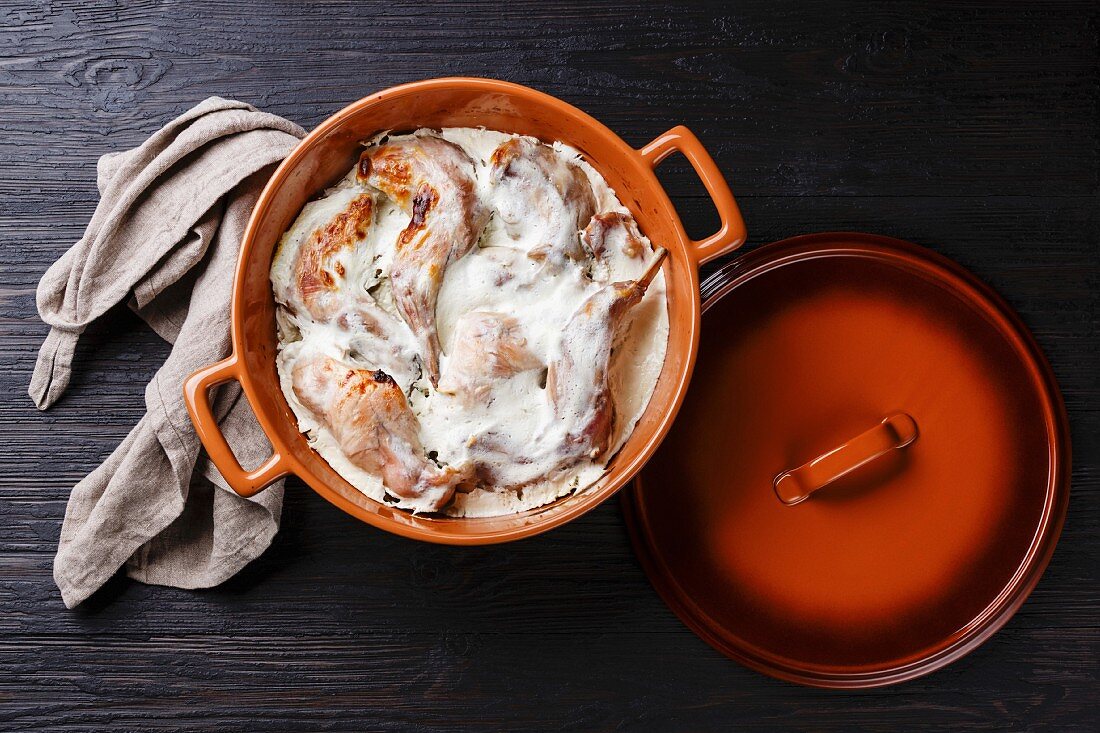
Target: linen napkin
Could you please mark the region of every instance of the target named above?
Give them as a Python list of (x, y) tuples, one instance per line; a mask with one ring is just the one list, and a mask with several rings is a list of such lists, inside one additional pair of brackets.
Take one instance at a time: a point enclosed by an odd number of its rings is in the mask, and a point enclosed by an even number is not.
[[(228, 356), (231, 286), (242, 233), (263, 183), (305, 133), (299, 126), (243, 103), (212, 97), (175, 119), (135, 149), (103, 156), (98, 163), (99, 204), (83, 237), (45, 272), (36, 293), (40, 317), (52, 327), (40, 350), (28, 392), (41, 410), (53, 404), (68, 386), (77, 340), (88, 325), (123, 300), (174, 348), (145, 390), (146, 414), (105, 462), (74, 487), (68, 501), (53, 575), (67, 607), (78, 605), (125, 565), (127, 575), (142, 582), (185, 588), (211, 587), (230, 577), (266, 550), (279, 526), (283, 482), (247, 500), (235, 494), (202, 452), (182, 398), (182, 383), (193, 371)], [(236, 384), (225, 385), (214, 400), (215, 416), (243, 466), (253, 468), (268, 456), (270, 447)]]

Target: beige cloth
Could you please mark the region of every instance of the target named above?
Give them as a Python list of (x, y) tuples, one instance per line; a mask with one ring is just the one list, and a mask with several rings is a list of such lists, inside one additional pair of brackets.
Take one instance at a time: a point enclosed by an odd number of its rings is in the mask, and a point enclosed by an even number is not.
[[(102, 156), (97, 167), (101, 199), (84, 236), (45, 273), (36, 293), (40, 315), (52, 328), (41, 349), (28, 392), (41, 410), (58, 400), (69, 382), (76, 343), (86, 326), (124, 299), (173, 349), (145, 390), (147, 413), (103, 464), (75, 486), (69, 499), (54, 567), (54, 578), (68, 608), (82, 602), (125, 564), (127, 575), (142, 582), (186, 588), (210, 587), (227, 579), (266, 550), (278, 528), (282, 499), (282, 482), (248, 500), (234, 494), (201, 450), (182, 398), (182, 383), (194, 371), (225, 357), (230, 351), (229, 321), (232, 281), (241, 236), (260, 189), (272, 171), (305, 133), (297, 125), (239, 102), (211, 97), (168, 124), (135, 150)], [(213, 403), (224, 433), (245, 467), (257, 466), (271, 450), (237, 385), (224, 386)]]

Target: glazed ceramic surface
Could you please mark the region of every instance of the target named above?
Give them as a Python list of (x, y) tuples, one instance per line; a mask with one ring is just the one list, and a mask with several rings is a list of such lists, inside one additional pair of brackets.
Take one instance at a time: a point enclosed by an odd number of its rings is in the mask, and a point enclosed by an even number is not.
[(623, 501), (636, 550), (658, 592), (687, 625), (719, 650), (746, 665), (781, 678), (824, 687), (866, 687), (894, 683), (930, 672), (967, 653), (1006, 622), (1037, 582), (1052, 553), (1067, 507), (1070, 458), (1065, 410), (1047, 362), (1021, 321), (997, 295), (958, 266), (924, 248), (874, 235), (839, 233), (804, 236), (759, 248), (739, 258), (704, 282), (703, 342), (692, 386), (676, 424)]
[[(676, 127), (636, 150), (590, 116), (558, 99), (519, 85), (486, 79), (451, 78), (411, 83), (371, 95), (335, 114), (307, 136), (275, 172), (259, 198), (241, 245), (232, 306), (233, 353), (225, 360), (193, 375), (185, 386), (185, 396), (200, 439), (227, 481), (242, 495), (252, 495), (283, 475), (296, 474), (327, 500), (365, 522), (411, 538), (453, 544), (481, 544), (513, 540), (545, 531), (587, 512), (627, 483), (655, 450), (674, 419), (689, 382), (699, 342), (700, 302), (698, 292), (698, 269), (701, 263), (737, 248), (746, 238), (744, 223), (724, 178), (698, 140), (685, 127)], [(357, 161), (362, 141), (383, 130), (407, 131), (422, 127), (480, 127), (567, 143), (581, 151), (615, 191), (650, 239), (671, 252), (664, 269), (667, 284), (670, 330), (667, 357), (649, 406), (621, 451), (611, 459), (605, 476), (586, 490), (521, 514), (490, 518), (462, 519), (415, 516), (365, 497), (340, 476), (308, 446), (280, 390), (276, 373), (275, 306), (268, 278), (274, 247), (305, 204), (342, 176)], [(236, 461), (210, 412), (209, 389), (229, 380), (238, 380), (274, 450), (270, 459), (255, 470), (244, 470)], [(661, 160), (678, 151), (688, 159), (711, 196), (721, 219), (720, 231), (702, 240), (690, 240), (653, 170)]]

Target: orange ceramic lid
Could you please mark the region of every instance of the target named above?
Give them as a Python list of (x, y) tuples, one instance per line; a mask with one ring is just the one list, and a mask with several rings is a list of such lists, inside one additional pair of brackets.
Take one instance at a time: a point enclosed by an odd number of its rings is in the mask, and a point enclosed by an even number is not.
[(727, 655), (774, 676), (819, 686), (854, 687), (888, 684), (929, 672), (974, 648), (1004, 623), (1037, 581), (1054, 547), (1068, 500), (1069, 447), (1064, 409), (1048, 366), (1030, 335), (1003, 301), (962, 269), (925, 249), (887, 238), (843, 233), (800, 237), (756, 249), (704, 282), (701, 348), (690, 390), (670, 434), (623, 500), (638, 555), (662, 598), (700, 636)]

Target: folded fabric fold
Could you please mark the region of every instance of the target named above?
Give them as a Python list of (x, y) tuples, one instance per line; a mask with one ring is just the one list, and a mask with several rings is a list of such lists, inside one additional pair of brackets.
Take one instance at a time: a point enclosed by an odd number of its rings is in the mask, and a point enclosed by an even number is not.
[[(82, 239), (47, 270), (37, 289), (38, 312), (51, 329), (41, 348), (28, 392), (42, 410), (57, 402), (69, 384), (76, 345), (87, 326), (123, 300), (174, 348), (145, 390), (147, 413), (103, 464), (75, 486), (69, 499), (53, 574), (67, 607), (82, 602), (124, 565), (129, 576), (143, 582), (187, 588), (208, 587), (224, 581), (265, 550), (278, 528), (282, 496), (282, 482), (248, 500), (235, 495), (203, 454), (183, 402), (182, 383), (190, 373), (228, 355), (232, 280), (241, 237), (259, 192), (272, 171), (305, 133), (297, 125), (242, 103), (214, 97), (179, 116), (134, 150), (102, 156), (97, 169), (101, 200)], [(271, 450), (237, 385), (223, 387), (213, 404), (221, 427), (243, 466), (259, 465)]]
[(67, 330), (60, 327), (53, 327), (49, 332), (40, 349), (30, 383), (29, 394), (39, 408), (44, 409), (55, 402), (67, 388), (71, 374), (70, 366), (74, 357), (76, 345), (83, 329)]

